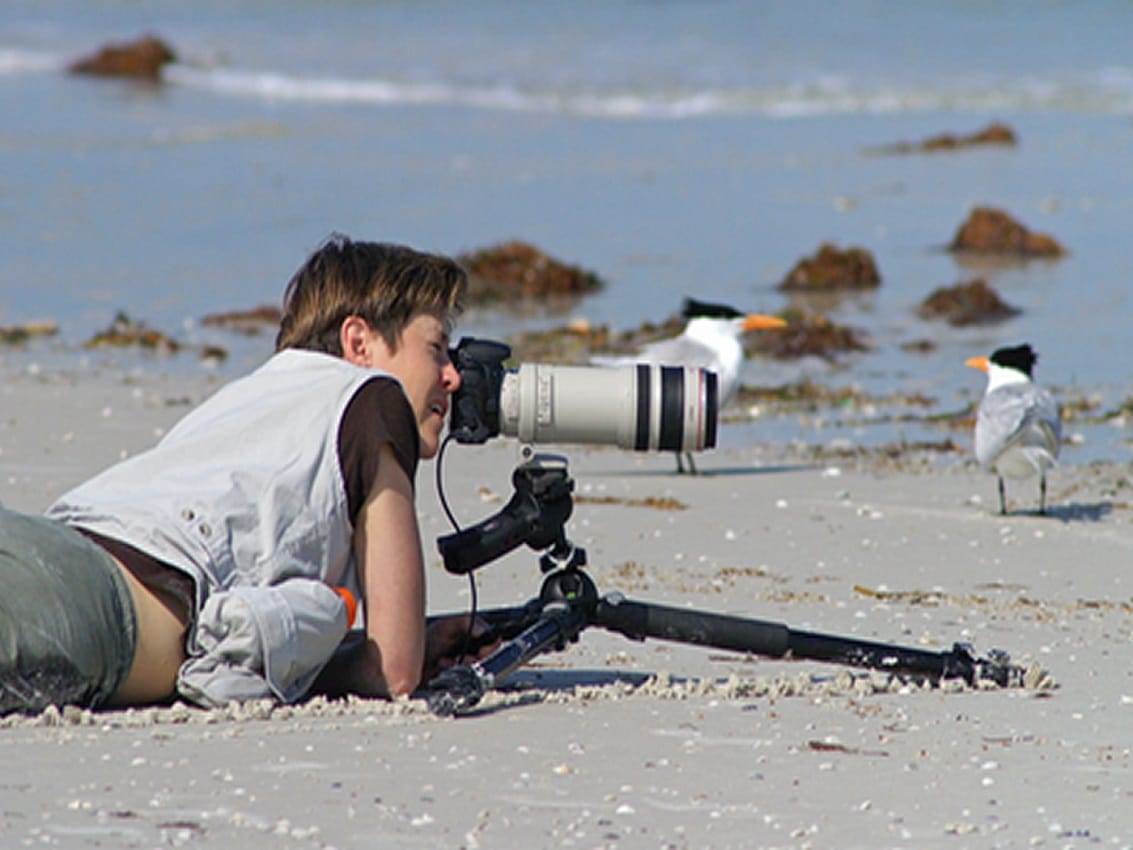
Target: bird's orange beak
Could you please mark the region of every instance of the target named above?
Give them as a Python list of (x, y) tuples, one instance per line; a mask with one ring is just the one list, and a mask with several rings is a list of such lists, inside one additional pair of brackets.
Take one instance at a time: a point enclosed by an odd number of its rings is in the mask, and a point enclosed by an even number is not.
[(759, 314), (749, 314), (745, 316), (742, 326), (744, 331), (749, 331), (782, 328), (788, 326), (784, 320), (777, 317)]
[(965, 361), (966, 366), (977, 369), (984, 372), (988, 371), (989, 360), (987, 356), (980, 356), (970, 358)]

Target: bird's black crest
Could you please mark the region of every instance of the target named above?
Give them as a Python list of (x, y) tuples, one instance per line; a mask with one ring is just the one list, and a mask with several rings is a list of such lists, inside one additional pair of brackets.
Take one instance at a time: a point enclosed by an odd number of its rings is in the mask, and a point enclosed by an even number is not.
[(989, 357), (990, 361), (996, 365), (1015, 369), (1033, 378), (1032, 369), (1039, 358), (1028, 343), (1013, 347), (1006, 347), (998, 349)]
[(728, 319), (737, 318), (745, 314), (727, 305), (705, 302), (690, 298), (686, 298), (683, 303), (682, 316), (687, 319), (698, 318), (715, 318)]

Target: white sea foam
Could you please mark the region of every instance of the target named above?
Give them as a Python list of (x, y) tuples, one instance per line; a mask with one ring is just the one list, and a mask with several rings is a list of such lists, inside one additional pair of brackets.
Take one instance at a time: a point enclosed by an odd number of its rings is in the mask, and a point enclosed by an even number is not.
[(890, 114), (944, 111), (989, 111), (1004, 110), (1121, 113), (1133, 111), (1133, 71), (1111, 68), (1090, 77), (1040, 79), (1031, 76), (984, 85), (977, 80), (901, 85), (895, 83), (860, 85), (838, 76), (807, 83), (694, 89), (685, 87), (655, 88), (585, 88), (578, 85), (559, 87), (499, 83), (474, 85), (455, 81), (412, 81), (379, 77), (311, 76), (250, 69), (201, 69), (179, 64), (168, 67), (165, 78), (171, 83), (228, 96), (269, 100), (359, 104), (377, 106), (453, 106), (487, 110), (530, 112), (627, 119), (676, 119), (723, 115), (764, 115), (783, 118), (845, 114)]
[[(383, 106), (453, 106), (492, 111), (526, 112), (623, 119), (685, 119), (724, 115), (761, 115), (784, 118), (858, 114), (892, 114), (946, 111), (1050, 111), (1133, 114), (1133, 67), (1108, 64), (1090, 71), (1022, 73), (991, 78), (957, 72), (924, 78), (874, 80), (850, 73), (799, 72), (792, 78), (772, 80), (732, 76), (706, 81), (638, 74), (620, 80), (608, 74), (565, 78), (547, 75), (535, 67), (528, 75), (517, 75), (514, 68), (484, 69), (474, 82), (426, 65), (419, 76), (316, 74), (280, 68), (231, 67), (191, 60), (166, 66), (163, 77), (170, 84), (214, 93), (219, 96), (276, 101)], [(72, 58), (55, 51), (0, 46), (0, 75), (11, 76), (62, 72)]]
[(17, 48), (0, 48), (0, 75), (15, 75), (58, 71), (64, 69), (66, 65), (66, 61), (61, 55), (50, 52), (29, 50)]

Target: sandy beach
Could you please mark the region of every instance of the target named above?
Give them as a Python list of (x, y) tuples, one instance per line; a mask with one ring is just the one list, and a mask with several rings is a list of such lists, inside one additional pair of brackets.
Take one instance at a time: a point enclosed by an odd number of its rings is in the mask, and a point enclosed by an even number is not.
[[(1049, 516), (1038, 517), (1035, 481), (1008, 488), (1014, 515), (995, 515), (995, 482), (965, 458), (946, 466), (915, 455), (816, 459), (766, 445), (703, 454), (700, 477), (674, 476), (672, 458), (593, 447), (542, 447), (569, 456), (577, 500), (567, 532), (589, 554), (589, 570), (603, 593), (784, 623), (794, 628), (940, 651), (965, 640), (981, 655), (1000, 648), (1018, 665), (1047, 672), (1020, 688), (922, 685), (916, 681), (819, 662), (777, 660), (650, 640), (639, 644), (593, 626), (564, 651), (541, 656), (463, 717), (435, 718), (423, 700), (314, 702), (288, 708), (256, 704), (209, 712), (184, 705), (122, 712), (64, 712), (0, 720), (0, 834), (2, 846), (275, 848), (486, 847), (1133, 847), (1132, 682), (1127, 653), (1133, 618), (1133, 491), (1128, 465), (1063, 466), (1050, 477)], [(5, 374), (0, 419), (0, 502), (36, 512), (65, 488), (123, 455), (141, 450), (216, 385), (208, 380), (137, 373)], [(484, 518), (510, 496), (516, 444), (500, 439), (481, 447), (451, 447), (444, 460), (445, 491), (462, 524)], [(436, 499), (433, 464), (423, 465), (417, 480), (433, 613), (467, 607), (468, 583), (443, 571), (432, 540), (449, 529)], [(477, 572), (481, 606), (521, 604), (538, 591), (536, 554), (525, 548)]]

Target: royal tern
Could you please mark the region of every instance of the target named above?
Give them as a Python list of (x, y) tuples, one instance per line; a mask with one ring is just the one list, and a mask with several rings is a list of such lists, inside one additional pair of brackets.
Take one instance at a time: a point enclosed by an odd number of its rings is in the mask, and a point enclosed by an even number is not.
[[(718, 406), (721, 410), (731, 401), (739, 387), (744, 355), (741, 334), (747, 331), (785, 327), (786, 323), (781, 318), (755, 313), (743, 313), (729, 306), (685, 298), (681, 315), (688, 321), (681, 335), (644, 345), (634, 356), (595, 356), (590, 361), (596, 365), (617, 366), (640, 363), (701, 368), (717, 373)], [(685, 472), (681, 456), (677, 453), (678, 472)], [(692, 457), (688, 456), (689, 470), (695, 472)]]
[(1017, 346), (998, 349), (989, 356), (974, 357), (965, 361), (965, 365), (986, 372), (988, 377), (986, 391), (978, 406), (974, 443), (976, 457), (981, 466), (997, 475), (1001, 515), (1006, 513), (1004, 478), (1025, 479), (1038, 474), (1040, 478), (1040, 514), (1045, 512), (1046, 488), (1046, 470), (1056, 465), (1061, 443), (1060, 411), (1050, 393), (1033, 382), (1033, 369), (1038, 357), (1028, 344)]

